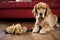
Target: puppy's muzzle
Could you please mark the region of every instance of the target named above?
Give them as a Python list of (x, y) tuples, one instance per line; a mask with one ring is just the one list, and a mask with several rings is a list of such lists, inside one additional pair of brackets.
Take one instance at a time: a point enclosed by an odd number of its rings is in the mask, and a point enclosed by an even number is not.
[(42, 13), (38, 14), (41, 16), (39, 17), (42, 17)]
[(43, 14), (41, 13), (39, 14), (41, 19), (43, 19), (42, 15), (43, 17)]

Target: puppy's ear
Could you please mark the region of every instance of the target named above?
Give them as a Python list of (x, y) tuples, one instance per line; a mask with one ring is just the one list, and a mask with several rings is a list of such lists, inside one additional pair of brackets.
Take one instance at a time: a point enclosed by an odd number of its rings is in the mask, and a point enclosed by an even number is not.
[(46, 13), (46, 15), (48, 15), (52, 13), (51, 10), (47, 4)]
[(32, 11), (32, 12), (35, 18), (37, 15), (37, 9), (35, 5), (34, 8)]

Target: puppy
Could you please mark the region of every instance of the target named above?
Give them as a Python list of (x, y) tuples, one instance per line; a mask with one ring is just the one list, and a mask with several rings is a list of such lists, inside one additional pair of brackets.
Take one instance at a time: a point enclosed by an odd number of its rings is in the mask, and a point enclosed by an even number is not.
[[(39, 2), (41, 3), (37, 3), (34, 7), (32, 11), (32, 13), (33, 13), (36, 20), (34, 27), (32, 32), (38, 32), (39, 30), (39, 34), (40, 33), (44, 34), (42, 33), (47, 33), (47, 32), (55, 29), (53, 28), (56, 24), (57, 26), (57, 23), (58, 19), (56, 15), (51, 12), (51, 10), (47, 4), (43, 2)], [(40, 28), (41, 26), (41, 30)]]

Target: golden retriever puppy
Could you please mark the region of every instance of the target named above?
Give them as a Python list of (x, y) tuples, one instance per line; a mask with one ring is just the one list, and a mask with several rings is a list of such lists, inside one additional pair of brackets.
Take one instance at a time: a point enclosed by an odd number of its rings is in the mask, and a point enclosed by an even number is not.
[[(58, 19), (56, 15), (51, 12), (51, 10), (47, 4), (43, 2), (39, 2), (41, 3), (37, 3), (34, 7), (32, 11), (32, 14), (33, 12), (35, 19), (36, 17), (36, 21), (33, 29), (33, 32), (38, 32), (39, 30), (39, 33), (43, 33), (42, 34), (52, 30), (54, 30), (54, 28), (53, 28), (57, 23)], [(40, 28), (41, 26), (41, 30)]]
[(6, 32), (13, 34), (21, 34), (26, 32), (27, 30), (27, 28), (26, 27), (22, 27), (21, 24), (18, 24), (14, 25), (13, 23), (13, 25), (6, 28)]

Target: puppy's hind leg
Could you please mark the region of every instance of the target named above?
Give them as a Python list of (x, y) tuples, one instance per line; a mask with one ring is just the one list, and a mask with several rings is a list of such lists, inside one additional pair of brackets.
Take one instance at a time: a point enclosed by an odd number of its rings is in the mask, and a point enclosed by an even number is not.
[(50, 27), (49, 23), (45, 22), (41, 30), (40, 31), (41, 35), (42, 34), (46, 33), (52, 30), (54, 30), (54, 28), (52, 27)]

